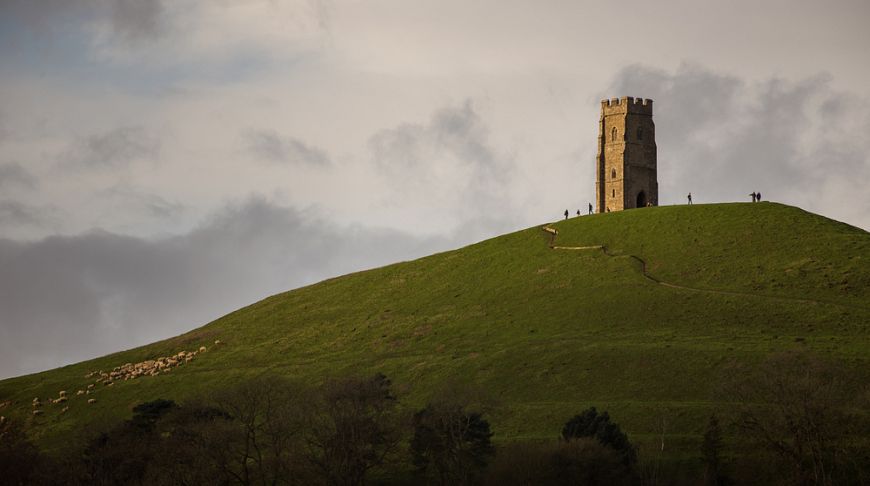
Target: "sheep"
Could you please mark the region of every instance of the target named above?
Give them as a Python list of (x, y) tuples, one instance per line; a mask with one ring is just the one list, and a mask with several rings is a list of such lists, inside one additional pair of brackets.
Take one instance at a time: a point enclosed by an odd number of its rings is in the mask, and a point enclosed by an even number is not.
[(66, 405), (60, 412), (60, 414), (66, 413), (69, 409), (68, 405), (67, 407)]
[(93, 398), (89, 399), (88, 399), (87, 403), (89, 404), (93, 404), (97, 402), (97, 400)]
[(219, 345), (222, 344), (222, 341), (218, 339), (219, 340), (215, 340), (214, 343), (215, 345)]
[(43, 413), (43, 411), (38, 409), (32, 411), (32, 415), (36, 416), (38, 415), (42, 415)]
[(201, 346), (199, 349), (199, 353), (206, 352), (207, 348), (205, 346)]
[(62, 396), (53, 401), (55, 402), (53, 403), (62, 403), (67, 401), (67, 397), (66, 396)]
[(64, 390), (62, 390), (58, 392), (58, 395), (61, 397), (65, 397), (67, 392)]
[(95, 385), (93, 384), (89, 384), (87, 387), (88, 390), (92, 390), (93, 389)]
[(77, 389), (76, 395), (81, 395), (85, 394), (85, 391), (80, 389), (78, 391)]

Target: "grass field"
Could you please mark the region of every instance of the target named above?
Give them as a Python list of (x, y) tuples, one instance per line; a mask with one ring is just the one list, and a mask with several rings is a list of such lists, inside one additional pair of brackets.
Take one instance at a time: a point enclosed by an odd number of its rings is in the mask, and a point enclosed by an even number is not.
[[(841, 361), (861, 373), (870, 365), (870, 233), (796, 208), (773, 203), (746, 203), (649, 208), (575, 218), (555, 223), (557, 246), (604, 246), (606, 250), (550, 250), (550, 236), (538, 226), (452, 251), (333, 279), (265, 299), (176, 338), (51, 371), (0, 381), (0, 414), (25, 418), (36, 441), (48, 450), (58, 449), (87, 429), (129, 417), (133, 405), (157, 398), (183, 400), (258, 375), (285, 375), (314, 383), (338, 375), (383, 373), (392, 379), (404, 405), (422, 406), (431, 392), (449, 382), (462, 382), (482, 390), (493, 402), (488, 415), (497, 441), (556, 437), (565, 421), (589, 405), (608, 412), (643, 450), (665, 438), (665, 454), (676, 460), (694, 457), (718, 383), (729, 363), (756, 363), (772, 352), (798, 348)], [(87, 387), (86, 372), (195, 349), (204, 344), (210, 350), (171, 373), (118, 382), (87, 396), (72, 396), (63, 415), (60, 405), (45, 405), (42, 417), (30, 416), (30, 401)], [(99, 400), (89, 406), (84, 398)]]

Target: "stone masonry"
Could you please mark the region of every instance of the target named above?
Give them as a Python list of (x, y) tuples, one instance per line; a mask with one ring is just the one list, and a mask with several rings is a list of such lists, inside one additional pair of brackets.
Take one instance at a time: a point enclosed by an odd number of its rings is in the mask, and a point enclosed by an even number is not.
[(630, 97), (601, 100), (601, 110), (599, 131), (598, 152), (596, 162), (596, 212), (601, 213), (654, 205), (658, 204), (657, 155), (655, 140), (655, 129), (652, 117), (653, 113), (653, 100)]

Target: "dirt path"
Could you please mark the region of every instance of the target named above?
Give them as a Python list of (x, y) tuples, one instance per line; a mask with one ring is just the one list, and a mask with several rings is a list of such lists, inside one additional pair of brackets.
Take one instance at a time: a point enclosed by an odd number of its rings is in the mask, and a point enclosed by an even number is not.
[(793, 297), (728, 290), (710, 289), (685, 286), (664, 281), (648, 273), (646, 262), (641, 258), (634, 255), (614, 255), (610, 253), (605, 245), (575, 246), (555, 246), (555, 242), (559, 230), (546, 225), (542, 229), (551, 235), (549, 247), (554, 250), (600, 250), (610, 258), (625, 258), (632, 259), (640, 263), (642, 276), (652, 282), (670, 288), (695, 292), (709, 293), (723, 295), (740, 296), (758, 298), (827, 305), (870, 311), (867, 307), (828, 300)]

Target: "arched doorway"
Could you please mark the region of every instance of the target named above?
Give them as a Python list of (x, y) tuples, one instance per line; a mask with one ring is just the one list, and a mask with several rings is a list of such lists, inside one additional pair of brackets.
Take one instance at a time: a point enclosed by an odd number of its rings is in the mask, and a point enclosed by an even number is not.
[(646, 195), (644, 191), (640, 191), (637, 196), (636, 203), (636, 208), (641, 208), (646, 206), (647, 202), (647, 200)]

